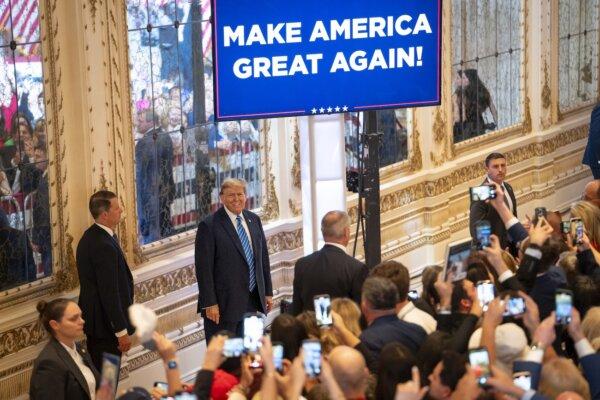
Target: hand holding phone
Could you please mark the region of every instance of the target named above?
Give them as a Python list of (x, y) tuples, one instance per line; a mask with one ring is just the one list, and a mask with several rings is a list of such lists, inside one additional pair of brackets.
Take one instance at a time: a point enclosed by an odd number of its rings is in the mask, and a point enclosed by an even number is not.
[(556, 289), (555, 299), (556, 307), (555, 312), (556, 320), (556, 324), (563, 325), (567, 325), (570, 323), (572, 310), (572, 299), (573, 295), (570, 290), (562, 289)]
[(224, 357), (228, 358), (232, 358), (239, 357), (243, 354), (244, 350), (244, 340), (241, 338), (229, 338), (231, 339), (226, 339), (223, 348), (222, 353)]
[(475, 226), (476, 234), (477, 250), (481, 250), (485, 247), (489, 247), (491, 243), (490, 241), (491, 229), (491, 225), (489, 221), (485, 220), (482, 220), (477, 222)]
[(506, 304), (506, 310), (503, 316), (518, 316), (524, 314), (526, 309), (525, 303), (525, 299), (519, 296), (511, 296)]
[(264, 322), (262, 316), (258, 313), (249, 313), (245, 314), (243, 322), (243, 329), (244, 335), (243, 339), (244, 349), (249, 352), (252, 353), (256, 353), (261, 345), (261, 339), (263, 335), (264, 331)]
[(533, 221), (532, 221), (534, 225), (537, 225), (539, 219), (543, 217), (545, 220), (547, 216), (547, 209), (544, 207), (536, 207), (534, 211), (534, 217)]
[(486, 281), (481, 281), (477, 282), (476, 288), (479, 301), (484, 312), (487, 311), (488, 306), (491, 301), (495, 298), (495, 288), (493, 283), (488, 280), (484, 280)]
[(333, 323), (331, 312), (331, 300), (329, 295), (325, 294), (321, 295), (316, 295), (314, 298), (314, 304), (315, 314), (318, 326), (322, 328), (329, 328)]
[(110, 393), (115, 394), (117, 387), (119, 379), (120, 367), (120, 357), (116, 355), (108, 353), (103, 353), (101, 380), (100, 387), (109, 389)]
[(492, 376), (490, 366), (488, 350), (484, 347), (469, 350), (469, 362), (473, 371), (474, 371), (479, 385), (482, 386), (486, 386), (488, 378)]
[(315, 377), (321, 374), (321, 345), (319, 340), (309, 339), (302, 342), (304, 362), (304, 368), (307, 375), (311, 377)]
[(496, 198), (496, 192), (495, 187), (488, 185), (481, 185), (483, 186), (471, 187), (470, 190), (470, 197), (472, 202), (483, 201)]

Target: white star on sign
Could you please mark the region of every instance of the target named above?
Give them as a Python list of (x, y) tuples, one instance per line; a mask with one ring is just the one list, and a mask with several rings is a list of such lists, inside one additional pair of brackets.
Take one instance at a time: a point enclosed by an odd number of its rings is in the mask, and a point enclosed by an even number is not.
[(336, 112), (339, 112), (340, 111), (340, 107), (338, 106), (336, 106), (335, 109)]
[(348, 111), (348, 107), (344, 105), (342, 108), (342, 109), (344, 112)]
[(327, 110), (328, 113), (331, 113), (333, 109), (331, 108), (333, 107), (328, 107)]
[(314, 108), (311, 110), (312, 114), (316, 114), (317, 113), (317, 109), (315, 108)]
[(324, 113), (325, 110), (322, 106), (319, 110), (319, 111), (321, 114)]

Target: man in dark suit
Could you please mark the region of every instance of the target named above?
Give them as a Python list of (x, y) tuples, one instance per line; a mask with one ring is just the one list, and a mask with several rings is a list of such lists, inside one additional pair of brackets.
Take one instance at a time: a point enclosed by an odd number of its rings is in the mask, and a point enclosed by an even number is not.
[(76, 256), (80, 286), (79, 305), (83, 314), (88, 349), (95, 366), (101, 371), (102, 352), (115, 354), (119, 356), (130, 349), (131, 341), (129, 337), (135, 331), (128, 318), (128, 308), (133, 302), (133, 278), (114, 231), (121, 220), (122, 209), (116, 196), (113, 192), (103, 190), (92, 195), (89, 202), (89, 209), (95, 222), (83, 235), (78, 245)]
[(0, 207), (0, 290), (4, 290), (16, 284), (34, 281), (36, 278), (36, 268), (31, 248), (25, 232), (11, 227), (5, 212)]
[(33, 196), (33, 208), (32, 212), (33, 226), (31, 233), (31, 239), (33, 250), (41, 254), (41, 260), (44, 272), (44, 276), (50, 275), (52, 266), (50, 216), (49, 184), (48, 179), (48, 168), (47, 170), (48, 161), (47, 152), (45, 143), (40, 143), (35, 148), (35, 155), (36, 167), (40, 172), (37, 188)]
[(169, 134), (161, 131), (158, 118), (151, 108), (138, 112), (138, 129), (144, 136), (137, 141), (135, 148), (136, 168), (137, 202), (140, 231), (143, 243), (149, 243), (170, 235), (172, 230), (170, 207), (175, 195), (175, 187), (172, 164), (173, 154), (173, 143)]
[(195, 266), (199, 292), (198, 311), (204, 319), (205, 338), (208, 343), (213, 335), (220, 330), (235, 332), (239, 337), (242, 333), (244, 312), (257, 312), (268, 313), (272, 307), (272, 287), (268, 252), (266, 240), (260, 219), (256, 214), (244, 209), (246, 204), (246, 182), (238, 179), (226, 179), (221, 186), (220, 199), (223, 206), (213, 214), (204, 219), (198, 226), (195, 245)]
[(314, 310), (313, 299), (315, 295), (328, 294), (331, 298), (342, 297), (349, 297), (358, 304), (361, 299), (361, 288), (368, 274), (368, 270), (365, 264), (346, 254), (346, 250), (350, 237), (350, 219), (347, 213), (342, 211), (330, 211), (322, 218), (321, 229), (325, 243), (321, 249), (307, 256), (300, 258), (296, 263), (294, 271), (293, 294), (293, 313), (296, 315), (306, 310)]
[[(509, 236), (506, 227), (498, 213), (492, 206), (484, 201), (472, 201), (470, 208), (470, 229), (471, 237), (476, 238), (476, 224), (480, 221), (485, 220), (489, 221), (491, 228), (491, 233), (496, 235), (500, 240), (501, 246), (504, 250), (515, 240)], [(517, 202), (512, 188), (508, 183), (504, 181), (507, 171), (506, 157), (500, 153), (490, 153), (485, 160), (485, 167), (487, 175), (482, 185), (490, 184), (494, 182), (502, 187), (505, 195), (504, 200), (511, 213), (516, 217), (517, 215)]]
[(584, 154), (582, 163), (589, 166), (592, 172), (594, 179), (600, 179), (600, 103), (593, 110), (591, 116), (589, 134), (587, 146)]

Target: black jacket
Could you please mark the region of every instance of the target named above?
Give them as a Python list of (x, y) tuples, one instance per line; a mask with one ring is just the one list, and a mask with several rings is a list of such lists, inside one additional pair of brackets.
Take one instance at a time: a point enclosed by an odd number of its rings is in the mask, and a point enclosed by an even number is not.
[[(500, 240), (501, 247), (504, 249), (508, 246), (510, 242), (514, 242), (515, 238), (510, 238), (504, 224), (497, 212), (492, 205), (488, 204), (482, 201), (471, 202), (470, 211), (470, 219), (469, 224), (471, 237), (476, 239), (476, 232), (475, 227), (477, 223), (482, 220), (486, 220), (490, 222), (491, 228), (491, 233), (496, 235)], [(505, 195), (509, 196), (513, 205), (513, 214), (517, 217), (517, 202), (512, 187), (506, 182), (504, 182), (506, 189)], [(482, 184), (486, 184), (487, 180), (482, 183)]]
[(307, 256), (300, 258), (296, 263), (294, 271), (293, 294), (293, 313), (296, 315), (306, 310), (314, 311), (313, 296), (321, 294), (328, 294), (331, 298), (344, 297), (350, 298), (360, 305), (360, 300), (362, 285), (368, 274), (368, 269), (363, 263), (348, 255), (341, 249), (335, 246), (326, 244), (323, 248)]
[[(32, 400), (41, 400), (45, 399), (52, 400), (83, 400), (91, 398), (88, 385), (83, 374), (71, 356), (63, 346), (55, 339), (52, 337), (34, 362), (32, 374), (30, 382), (30, 389), (29, 393)], [(82, 356), (84, 362), (90, 369), (94, 375), (97, 389), (100, 383), (100, 375), (93, 364), (89, 354), (77, 344), (78, 353)]]
[(85, 335), (97, 338), (114, 338), (116, 332), (126, 329), (130, 335), (135, 331), (129, 320), (127, 308), (133, 303), (133, 278), (123, 253), (117, 241), (98, 225), (93, 224), (83, 235), (78, 245), (76, 257), (80, 284), (79, 304), (85, 321)]

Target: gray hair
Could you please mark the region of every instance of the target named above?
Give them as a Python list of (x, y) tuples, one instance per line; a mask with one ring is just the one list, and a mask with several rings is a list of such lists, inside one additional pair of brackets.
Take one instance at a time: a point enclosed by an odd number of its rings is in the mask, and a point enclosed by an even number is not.
[(395, 307), (399, 300), (399, 296), (397, 287), (390, 279), (377, 276), (370, 276), (365, 281), (362, 287), (362, 298), (367, 301), (372, 309), (377, 310), (389, 310), (395, 308)]
[(235, 178), (227, 178), (222, 182), (219, 194), (223, 194), (224, 190), (228, 188), (243, 188), (245, 193), (246, 193), (246, 183), (244, 180)]
[(345, 229), (350, 226), (350, 219), (348, 215), (345, 211), (334, 210), (326, 213), (323, 217), (321, 223), (321, 231), (324, 238), (343, 238)]

